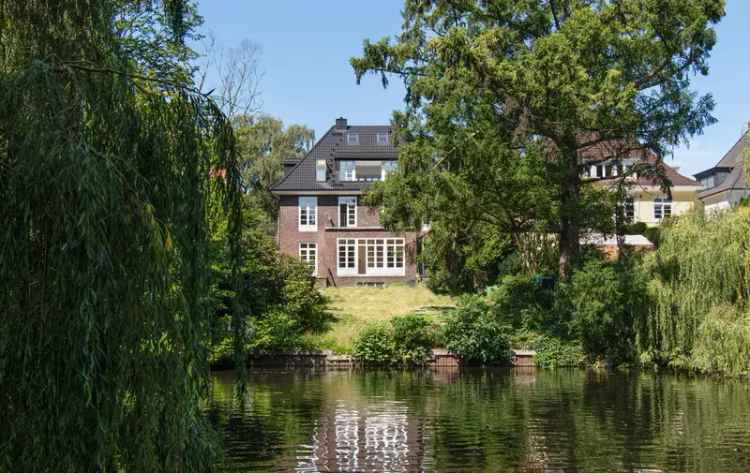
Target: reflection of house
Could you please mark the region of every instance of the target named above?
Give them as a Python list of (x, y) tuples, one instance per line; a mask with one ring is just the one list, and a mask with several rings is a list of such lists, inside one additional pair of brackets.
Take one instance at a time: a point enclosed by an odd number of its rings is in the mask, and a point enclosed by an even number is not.
[(402, 472), (421, 471), (424, 452), (420, 422), (413, 414), (409, 415), (408, 408), (404, 403), (395, 401), (371, 402), (360, 405), (347, 401), (338, 401), (337, 405), (326, 412), (321, 418), (313, 433), (312, 444), (312, 456), (300, 460), (296, 471), (333, 471)]
[[(659, 163), (653, 152), (643, 149), (625, 149), (618, 143), (600, 143), (584, 150), (581, 154), (588, 162), (583, 171), (584, 180), (596, 181), (602, 185), (614, 188), (621, 181), (627, 185), (628, 199), (623, 203), (626, 219), (631, 223), (642, 222), (650, 226), (659, 225), (664, 218), (684, 214), (694, 208), (697, 194), (701, 187), (700, 183), (679, 173), (677, 168), (670, 166), (665, 163)], [(661, 167), (663, 176), (671, 183), (670, 195), (664, 193), (658, 180), (647, 173), (649, 166), (653, 168)]]
[(714, 167), (699, 173), (694, 176), (702, 183), (703, 189), (698, 196), (703, 203), (706, 213), (729, 208), (735, 205), (744, 197), (750, 196), (750, 188), (745, 179), (743, 168), (744, 155), (750, 148), (750, 129), (740, 139), (721, 159)]
[(340, 117), (303, 159), (294, 163), (285, 162), (285, 176), (271, 189), (280, 199), (277, 239), (282, 253), (299, 257), (313, 266), (316, 277), (330, 284), (353, 284), (359, 282), (384, 282), (416, 279), (416, 265), (413, 257), (416, 250), (416, 232), (395, 233), (387, 231), (380, 225), (379, 210), (363, 205), (361, 197), (373, 182), (383, 180), (397, 165), (397, 149), (392, 141), (391, 126), (349, 126), (346, 119)]

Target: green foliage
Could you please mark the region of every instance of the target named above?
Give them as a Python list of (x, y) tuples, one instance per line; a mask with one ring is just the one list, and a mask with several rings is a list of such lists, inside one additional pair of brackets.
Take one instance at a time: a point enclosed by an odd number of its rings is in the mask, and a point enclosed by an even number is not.
[(572, 329), (579, 339), (586, 354), (595, 359), (604, 358), (615, 365), (631, 361), (635, 358), (636, 324), (644, 319), (648, 306), (645, 275), (632, 263), (624, 260), (616, 264), (592, 260), (574, 273), (567, 291), (572, 311)]
[(459, 294), (483, 289), (505, 274), (513, 274), (520, 270), (520, 262), (507, 236), (496, 233), (494, 227), (487, 225), (478, 225), (474, 228), (466, 228), (458, 221), (448, 222), (437, 220), (432, 223), (430, 234), (423, 241), (422, 251), (419, 256), (421, 263), (425, 265), (429, 273), (427, 284), (434, 291), (440, 293)]
[[(737, 328), (736, 337), (743, 337), (742, 318), (724, 315), (746, 313), (750, 296), (750, 250), (746, 239), (750, 232), (750, 208), (737, 208), (708, 218), (701, 214), (684, 216), (664, 229), (660, 248), (647, 261), (654, 278), (650, 287), (655, 303), (649, 318), (640, 328), (641, 349), (656, 362), (683, 367), (716, 368), (704, 358), (709, 352), (710, 336), (717, 335), (715, 342), (729, 350), (736, 344), (716, 334), (722, 331), (730, 335), (732, 326)], [(719, 361), (721, 366), (727, 366), (733, 372), (737, 372), (744, 361), (744, 350), (725, 353), (725, 358), (737, 358), (735, 367)], [(701, 360), (695, 351), (700, 344)]]
[[(272, 224), (278, 215), (278, 200), (269, 189), (283, 177), (283, 160), (301, 159), (311, 147), (314, 140), (314, 131), (302, 125), (290, 125), (285, 129), (281, 120), (267, 115), (239, 116), (234, 119), (238, 140), (239, 162), (245, 187), (250, 191), (250, 197), (268, 216)], [(275, 226), (270, 225), (270, 233), (275, 232)]]
[(536, 362), (537, 366), (548, 368), (571, 367), (578, 367), (583, 365), (585, 361), (586, 355), (579, 343), (574, 341), (568, 341), (555, 337), (545, 336), (541, 336), (534, 342), (533, 347), (536, 352)]
[(353, 355), (358, 359), (366, 363), (373, 364), (384, 365), (392, 363), (396, 354), (396, 348), (391, 328), (387, 325), (383, 323), (374, 323), (364, 327), (354, 342), (353, 351)]
[[(238, 292), (229, 284), (232, 276), (223, 264), (215, 267), (217, 284), (214, 288), (214, 317), (212, 321), (212, 351), (211, 362), (216, 363), (227, 363), (232, 353), (228, 341), (236, 336), (229, 317), (234, 306), (244, 317), (239, 342), (243, 351), (282, 351), (302, 348), (307, 345), (304, 335), (321, 333), (327, 330), (334, 318), (328, 310), (328, 301), (318, 289), (307, 264), (280, 254), (273, 239), (264, 232), (261, 226), (251, 225), (257, 219), (266, 219), (265, 214), (249, 200), (245, 207), (244, 216), (248, 224), (240, 241), (242, 261), (241, 276), (244, 283)], [(218, 242), (222, 241), (218, 230), (215, 236)], [(223, 262), (226, 255), (217, 259)], [(224, 250), (217, 248), (219, 254)]]
[(642, 234), (658, 248), (661, 242), (662, 228), (668, 225), (668, 222), (663, 222), (660, 227), (648, 227)]
[[(189, 50), (183, 42), (195, 21), (193, 2), (171, 0), (165, 14), (163, 2), (61, 0), (53, 2), (0, 1), (0, 166), (0, 305), (3, 311), (0, 327), (0, 420), (0, 470), (22, 472), (195, 472), (211, 470), (216, 460), (215, 437), (199, 405), (206, 385), (210, 268), (208, 214), (226, 214), (227, 237), (238, 236), (239, 179), (232, 129), (213, 102), (194, 92), (185, 62)], [(227, 258), (228, 272), (234, 275), (237, 259)]]
[(727, 305), (721, 305), (713, 308), (699, 327), (692, 357), (691, 367), (707, 373), (723, 373), (731, 376), (746, 375), (750, 374), (750, 314), (740, 312), (735, 306)]
[(265, 314), (262, 318), (254, 319), (250, 319), (249, 324), (251, 335), (248, 350), (254, 352), (274, 352), (290, 350), (300, 348), (302, 344), (304, 331), (301, 321), (295, 318), (287, 312), (282, 311), (275, 307), (270, 313)]
[[(710, 115), (714, 105), (711, 95), (699, 96), (690, 90), (691, 73), (708, 73), (707, 60), (717, 38), (712, 27), (724, 14), (724, 0), (688, 0), (677, 2), (654, 0), (623, 0), (615, 2), (521, 2), (514, 0), (463, 2), (404, 0), (403, 27), (394, 43), (388, 37), (377, 42), (365, 41), (363, 55), (350, 60), (358, 81), (367, 74), (377, 74), (385, 86), (393, 75), (405, 81), (407, 112), (395, 115), (401, 141), (399, 177), (385, 184), (384, 201), (393, 209), (390, 219), (413, 226), (425, 220), (459, 223), (470, 232), (482, 221), (514, 241), (524, 234), (556, 234), (561, 276), (567, 280), (577, 252), (580, 230), (612, 227), (613, 203), (580, 179), (582, 163), (603, 141), (617, 149), (611, 152), (635, 157), (628, 148), (639, 144), (660, 156), (716, 120)], [(668, 187), (660, 164), (641, 163), (640, 174), (648, 174)]]
[(460, 358), (463, 362), (485, 364), (507, 362), (510, 356), (510, 327), (499, 322), (491, 308), (482, 296), (464, 296), (459, 302), (459, 307), (450, 312), (449, 316), (443, 328), (442, 338), (448, 350)]
[(550, 329), (555, 323), (552, 312), (553, 293), (549, 290), (544, 290), (530, 277), (522, 275), (504, 276), (496, 286), (489, 287), (486, 292), (486, 299), (498, 319), (518, 330), (522, 329), (535, 330)]
[(435, 341), (434, 332), (432, 325), (425, 317), (417, 314), (411, 314), (392, 318), (391, 323), (393, 330), (393, 338), (396, 359), (403, 364), (421, 364), (431, 357), (431, 351)]
[(391, 318), (390, 324), (380, 323), (367, 324), (360, 332), (354, 342), (353, 355), (358, 359), (366, 363), (384, 365), (390, 364), (411, 365), (417, 365), (422, 364), (430, 358), (435, 339), (434, 329), (431, 324), (424, 316), (416, 314), (410, 314)]

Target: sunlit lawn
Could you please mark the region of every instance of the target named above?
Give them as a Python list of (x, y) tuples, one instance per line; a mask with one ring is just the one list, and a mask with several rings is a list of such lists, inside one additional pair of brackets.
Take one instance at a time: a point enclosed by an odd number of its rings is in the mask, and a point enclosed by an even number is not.
[(437, 322), (441, 313), (454, 306), (454, 300), (449, 296), (435, 294), (423, 285), (410, 286), (403, 284), (392, 284), (381, 288), (375, 287), (342, 287), (325, 289), (324, 294), (330, 299), (330, 307), (337, 320), (326, 334), (315, 337), (316, 345), (342, 353), (347, 353), (351, 351), (353, 341), (361, 328), (369, 323), (388, 320), (394, 316), (412, 313), (421, 313)]

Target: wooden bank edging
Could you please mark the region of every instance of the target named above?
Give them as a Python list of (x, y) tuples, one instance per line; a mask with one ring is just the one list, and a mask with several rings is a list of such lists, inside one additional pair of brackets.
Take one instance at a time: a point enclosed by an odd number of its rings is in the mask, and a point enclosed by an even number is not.
[[(329, 350), (316, 351), (260, 354), (251, 355), (248, 360), (250, 366), (262, 366), (307, 367), (341, 369), (346, 369), (362, 365), (354, 356), (337, 354)], [(444, 349), (433, 349), (431, 357), (426, 362), (426, 367), (457, 367), (461, 364), (459, 358)], [(522, 350), (512, 349), (511, 366), (535, 367), (535, 350)]]

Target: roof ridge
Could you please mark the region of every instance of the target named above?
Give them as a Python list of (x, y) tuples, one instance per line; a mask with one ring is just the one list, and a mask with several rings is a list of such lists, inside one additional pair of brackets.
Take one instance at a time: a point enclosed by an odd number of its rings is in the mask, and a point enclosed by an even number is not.
[[(720, 166), (721, 163), (736, 149), (746, 138), (750, 138), (750, 129), (747, 129), (739, 138), (729, 149), (713, 167), (730, 167), (728, 166)], [(736, 161), (736, 155), (735, 157), (735, 161), (731, 163), (731, 167), (734, 167), (738, 165)], [(750, 142), (748, 145), (750, 146)]]

